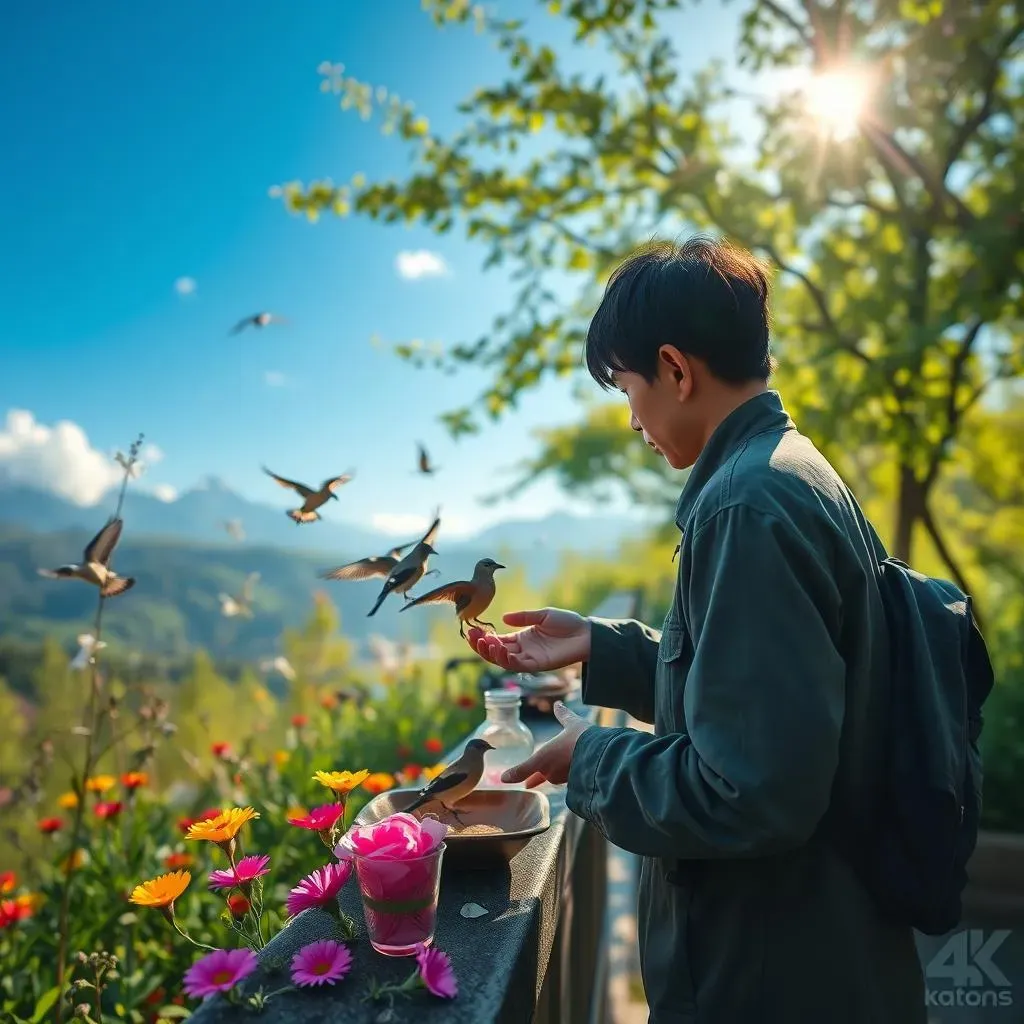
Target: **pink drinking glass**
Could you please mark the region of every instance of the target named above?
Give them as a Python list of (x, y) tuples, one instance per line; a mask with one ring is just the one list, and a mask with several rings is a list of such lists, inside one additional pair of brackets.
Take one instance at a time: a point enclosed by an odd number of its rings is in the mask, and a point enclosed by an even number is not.
[(407, 956), (415, 954), (417, 944), (429, 945), (434, 938), (442, 859), (446, 845), (442, 842), (430, 853), (424, 856), (404, 859), (385, 859), (380, 857), (352, 855), (361, 896), (364, 916), (371, 944), (376, 951), (389, 956)]

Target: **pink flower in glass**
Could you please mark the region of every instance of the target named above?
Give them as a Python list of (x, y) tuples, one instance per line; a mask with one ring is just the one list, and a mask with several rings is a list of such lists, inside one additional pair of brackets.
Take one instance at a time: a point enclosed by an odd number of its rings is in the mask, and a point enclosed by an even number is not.
[(429, 818), (422, 823), (410, 814), (396, 813), (374, 824), (352, 828), (340, 841), (335, 851), (339, 858), (346, 859), (354, 855), (377, 859), (396, 860), (421, 857), (432, 851), (448, 832), (448, 826)]
[(247, 948), (229, 950), (216, 950), (197, 961), (185, 974), (183, 980), (184, 991), (188, 996), (207, 998), (219, 992), (229, 991), (237, 984), (256, 970), (258, 963), (255, 953)]
[(296, 826), (315, 831), (325, 831), (331, 829), (335, 824), (345, 813), (345, 805), (341, 803), (332, 803), (313, 808), (305, 817), (288, 818), (289, 823)]
[(431, 993), (441, 998), (454, 998), (458, 992), (458, 985), (448, 957), (442, 950), (418, 944), (416, 951), (416, 957), (422, 982)]
[(302, 986), (332, 984), (347, 974), (352, 966), (352, 955), (344, 944), (330, 939), (307, 944), (296, 953), (291, 962), (291, 978), (294, 985)]
[(287, 912), (291, 917), (310, 907), (323, 906), (332, 903), (352, 872), (351, 862), (340, 862), (326, 865), (312, 872), (290, 891), (286, 901)]
[(211, 889), (216, 890), (237, 887), (251, 882), (269, 871), (270, 855), (252, 855), (241, 858), (237, 863), (235, 869), (219, 869), (211, 872), (208, 884)]

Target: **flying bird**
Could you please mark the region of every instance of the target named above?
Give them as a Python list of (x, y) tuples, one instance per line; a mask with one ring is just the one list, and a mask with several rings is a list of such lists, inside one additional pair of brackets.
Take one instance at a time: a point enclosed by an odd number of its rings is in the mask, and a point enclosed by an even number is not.
[(260, 578), (260, 573), (252, 572), (247, 576), (239, 595), (232, 596), (222, 592), (217, 596), (221, 603), (221, 612), (226, 617), (241, 616), (247, 618), (253, 618), (251, 603), (255, 584)]
[(495, 628), (493, 624), (479, 619), (493, 601), (496, 591), (494, 572), (507, 567), (489, 557), (477, 561), (472, 579), (468, 581), (457, 581), (439, 587), (408, 602), (400, 611), (404, 611), (419, 605), (449, 601), (454, 603), (457, 617), (460, 623), (460, 635), (465, 638), (464, 623)]
[(420, 473), (429, 475), (437, 471), (438, 467), (430, 461), (430, 457), (425, 447), (420, 442), (418, 445), (418, 469)]
[(390, 593), (402, 594), (408, 602), (407, 592), (426, 575), (429, 556), (437, 552), (426, 540), (420, 540), (413, 548), (389, 573), (375, 604), (369, 612), (368, 617), (373, 616)]
[(91, 633), (77, 635), (77, 641), (79, 645), (79, 650), (69, 664), (70, 668), (74, 670), (83, 670), (91, 663), (94, 653), (107, 646), (106, 642), (97, 640)]
[(462, 800), (474, 790), (483, 776), (485, 751), (495, 748), (484, 739), (470, 739), (461, 756), (450, 764), (420, 791), (412, 804), (404, 809), (404, 813), (411, 813), (435, 801), (462, 824), (462, 820), (455, 808), (455, 804)]
[(285, 318), (271, 312), (263, 311), (246, 317), (239, 321), (230, 332), (231, 336), (237, 334), (251, 326), (258, 329), (262, 329), (272, 323), (282, 323), (287, 322)]
[(241, 520), (236, 518), (223, 522), (223, 527), (228, 534), (233, 539), (240, 542), (245, 540), (245, 531)]
[(120, 576), (109, 568), (109, 561), (120, 538), (124, 522), (119, 518), (111, 518), (85, 548), (82, 563), (65, 565), (52, 569), (38, 569), (39, 574), (47, 578), (77, 578), (98, 587), (103, 598), (116, 596), (129, 590), (136, 583), (134, 578)]
[[(374, 555), (331, 569), (317, 573), (320, 578), (335, 580), (361, 580), (377, 577), (388, 577), (398, 564), (402, 554), (406, 549), (418, 542), (413, 541), (393, 548), (385, 555)], [(432, 546), (440, 526), (439, 509), (432, 523), (420, 541)], [(438, 570), (430, 570), (426, 575), (436, 573)]]
[(296, 672), (287, 658), (281, 654), (273, 658), (262, 660), (259, 664), (260, 671), (267, 675), (275, 671), (289, 681), (294, 681), (296, 677)]
[(337, 490), (352, 479), (355, 473), (351, 471), (336, 477), (326, 479), (317, 491), (304, 484), (278, 476), (265, 467), (261, 468), (282, 487), (293, 490), (305, 500), (299, 509), (288, 510), (286, 514), (295, 521), (297, 525), (316, 521), (321, 518), (317, 510), (332, 498), (337, 500)]

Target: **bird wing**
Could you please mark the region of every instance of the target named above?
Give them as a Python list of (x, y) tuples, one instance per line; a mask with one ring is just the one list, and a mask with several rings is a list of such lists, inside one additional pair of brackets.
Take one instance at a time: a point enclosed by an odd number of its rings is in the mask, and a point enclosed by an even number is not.
[(247, 316), (241, 320), (233, 327), (229, 333), (233, 335), (238, 334), (248, 326), (254, 323), (254, 316)]
[(433, 547), (440, 527), (440, 508), (435, 513), (435, 517), (431, 525), (420, 541)]
[(132, 588), (135, 584), (135, 579), (130, 577), (112, 576), (108, 578), (101, 591), (102, 597), (106, 598), (116, 596)]
[(315, 511), (306, 512), (299, 509), (289, 510), (285, 513), (297, 523), (308, 523), (316, 521), (320, 519), (319, 514)]
[(321, 578), (337, 580), (361, 580), (379, 576), (388, 576), (397, 564), (397, 559), (389, 555), (384, 556), (372, 556), (332, 569), (324, 571), (318, 574)]
[(439, 603), (449, 601), (454, 602), (457, 611), (466, 606), (471, 599), (475, 591), (475, 585), (469, 581), (456, 581), (434, 589), (409, 602), (399, 611), (404, 611), (414, 606), (431, 603)]
[(420, 792), (418, 799), (435, 798), (463, 783), (468, 777), (468, 771), (457, 771), (443, 773), (432, 781)]
[(321, 490), (329, 493), (333, 493), (346, 483), (350, 482), (354, 475), (351, 471), (333, 478), (329, 478), (322, 483)]
[(40, 576), (53, 579), (64, 578), (74, 575), (74, 566), (62, 566), (55, 569), (43, 568), (36, 570)]
[(124, 522), (119, 518), (111, 518), (85, 548), (84, 557), (86, 563), (98, 563), (106, 566), (119, 540)]
[(294, 490), (304, 498), (312, 496), (315, 492), (306, 485), (280, 476), (274, 473), (265, 467), (263, 467), (264, 472), (277, 482), (281, 486), (285, 488)]
[(417, 541), (413, 541), (390, 549), (386, 557), (393, 559), (397, 563), (398, 560), (407, 549), (417, 543)]

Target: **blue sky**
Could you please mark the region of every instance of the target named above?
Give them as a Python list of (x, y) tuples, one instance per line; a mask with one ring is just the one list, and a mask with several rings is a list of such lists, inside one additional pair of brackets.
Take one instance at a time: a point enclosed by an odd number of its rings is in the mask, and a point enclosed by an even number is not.
[[(347, 73), (384, 85), (415, 103), (440, 131), (456, 123), (455, 104), (501, 69), (487, 39), (463, 28), (438, 31), (414, 0), (372, 4), (319, 0), (289, 7), (272, 2), (140, 4), (117, 0), (94, 6), (62, 0), (44, 6), (20, 4), (7, 14), (0, 42), (0, 93), (7, 98), (0, 185), (6, 198), (0, 217), (0, 287), (5, 315), (0, 328), (0, 420), (12, 409), (28, 410), (39, 424), (74, 421), (101, 452), (125, 446), (140, 429), (164, 454), (142, 483), (185, 489), (212, 473), (253, 499), (280, 503), (280, 490), (260, 473), (260, 464), (310, 483), (353, 467), (358, 474), (331, 518), (381, 522), (398, 513), (424, 515), (440, 500), (454, 528), (543, 513), (568, 504), (552, 483), (540, 483), (512, 502), (481, 509), (475, 499), (507, 482), (499, 473), (532, 451), (531, 428), (574, 420), (579, 415), (565, 383), (555, 383), (522, 400), (520, 411), (475, 438), (454, 443), (435, 418), (477, 392), (482, 380), (467, 374), (446, 377), (405, 366), (370, 338), (455, 342), (479, 336), (510, 294), (500, 270), (481, 272), (482, 250), (456, 236), (328, 216), (315, 225), (288, 214), (267, 189), (286, 180), (402, 174), (406, 150), (319, 90), (320, 61), (344, 62)], [(728, 51), (736, 10), (706, 3), (688, 14), (686, 57), (697, 64)], [(447, 274), (406, 281), (395, 270), (400, 251), (437, 252), (449, 269)], [(559, 24), (529, 0), (498, 3), (499, 13), (531, 12), (541, 35), (558, 41)], [(239, 317), (262, 309), (280, 311), (289, 323), (228, 337)], [(425, 441), (443, 472), (432, 480), (412, 476), (416, 440)], [(183, 297), (174, 282), (193, 278), (196, 291)]]

